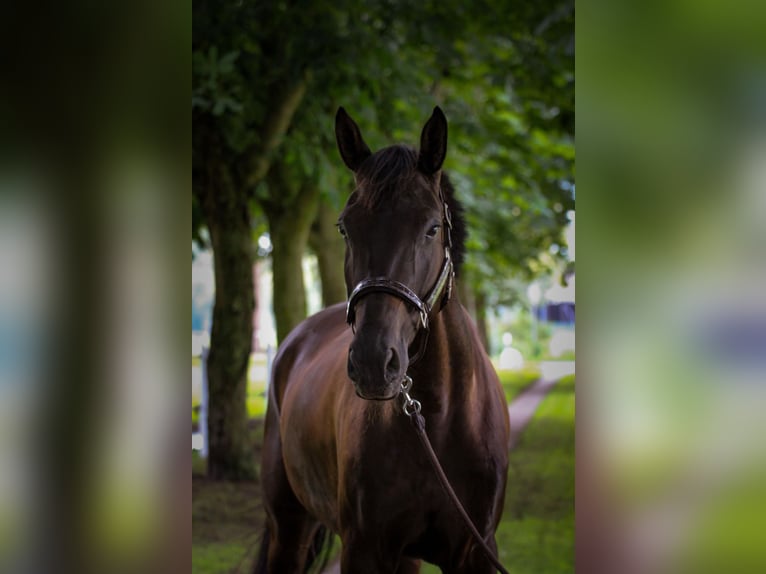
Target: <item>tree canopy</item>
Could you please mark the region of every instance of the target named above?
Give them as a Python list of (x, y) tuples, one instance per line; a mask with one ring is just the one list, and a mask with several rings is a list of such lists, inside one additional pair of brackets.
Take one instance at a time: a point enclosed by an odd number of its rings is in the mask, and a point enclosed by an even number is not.
[[(471, 232), (467, 273), (473, 282), (499, 287), (508, 275), (532, 276), (557, 262), (566, 251), (561, 233), (574, 202), (574, 3), (557, 1), (522, 4), (507, 2), (419, 2), (390, 0), (378, 2), (341, 1), (301, 3), (195, 2), (193, 110), (197, 116), (208, 116), (223, 136), (239, 176), (258, 205), (288, 205), (301, 180), (310, 180), (335, 207), (340, 207), (351, 182), (336, 152), (332, 124), (339, 104), (353, 112), (373, 148), (399, 141), (416, 143), (420, 126), (436, 102), (443, 107), (450, 121), (450, 144), (447, 165), (467, 210)], [(296, 182), (288, 189), (270, 189), (257, 174), (275, 157)], [(291, 97), (299, 100), (288, 125), (277, 125)]]

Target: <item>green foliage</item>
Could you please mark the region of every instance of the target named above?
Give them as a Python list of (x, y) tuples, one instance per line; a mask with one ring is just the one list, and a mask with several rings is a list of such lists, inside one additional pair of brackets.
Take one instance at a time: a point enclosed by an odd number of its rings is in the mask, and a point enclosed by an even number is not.
[(229, 111), (235, 113), (241, 112), (243, 107), (239, 100), (241, 89), (236, 80), (234, 64), (239, 55), (239, 51), (235, 50), (219, 56), (217, 46), (212, 46), (206, 51), (197, 51), (193, 53), (193, 70), (196, 76), (196, 80), (192, 95), (192, 108), (210, 112), (215, 116), (220, 116)]
[(537, 361), (550, 358), (548, 354), (549, 343), (552, 335), (552, 329), (549, 323), (535, 320), (528, 306), (519, 306), (514, 318), (510, 322), (499, 325), (499, 336), (493, 338), (493, 340), (501, 341), (502, 333), (509, 332), (513, 335), (512, 347), (518, 349), (525, 360)]
[[(318, 1), (297, 8), (287, 3), (234, 3), (194, 2), (193, 82), (192, 108), (196, 118), (206, 117), (210, 125), (221, 133), (228, 153), (235, 160), (258, 144), (262, 126), (273, 111), (275, 96), (286, 87), (307, 77), (308, 89), (271, 160), (282, 162), (294, 181), (291, 190), (308, 181), (335, 206), (341, 207), (352, 181), (335, 150), (333, 119), (337, 107), (342, 104), (355, 116), (373, 150), (397, 141), (417, 144), (421, 127), (436, 102), (444, 108), (450, 122), (450, 148), (446, 165), (466, 206), (471, 232), (465, 276), (473, 287), (491, 295), (489, 305), (513, 300), (519, 288), (509, 277), (529, 278), (561, 265), (566, 249), (561, 233), (574, 206), (574, 3), (552, 0), (524, 5), (509, 2), (407, 1)], [(257, 204), (289, 204), (291, 191), (260, 185), (254, 191)]]

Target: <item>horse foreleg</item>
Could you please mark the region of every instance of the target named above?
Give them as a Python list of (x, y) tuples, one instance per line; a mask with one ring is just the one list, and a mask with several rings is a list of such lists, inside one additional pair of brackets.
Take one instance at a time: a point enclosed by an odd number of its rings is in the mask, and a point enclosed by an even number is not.
[(264, 442), (264, 447), (262, 463), (262, 477), (264, 497), (264, 505), (267, 516), (267, 525), (264, 544), (266, 553), (265, 567), (256, 565), (256, 574), (279, 574), (302, 573), (305, 568), (319, 524), (314, 517), (310, 515), (297, 499), (288, 480), (282, 456), (281, 442), (277, 432), (271, 432), (273, 428), (268, 421)]
[(266, 568), (264, 574), (301, 573), (305, 571), (307, 558), (311, 549), (313, 540), (318, 524), (306, 515), (294, 515), (290, 514), (274, 518), (270, 517), (267, 532), (269, 538)]

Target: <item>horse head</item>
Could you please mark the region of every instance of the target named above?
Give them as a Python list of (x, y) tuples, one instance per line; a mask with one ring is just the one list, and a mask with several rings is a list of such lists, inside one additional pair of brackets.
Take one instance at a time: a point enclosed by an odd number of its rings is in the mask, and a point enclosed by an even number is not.
[(443, 113), (437, 106), (422, 131), (419, 151), (398, 144), (372, 153), (365, 142), (357, 125), (342, 107), (337, 111), (335, 128), (338, 147), (344, 163), (353, 171), (356, 186), (338, 220), (338, 229), (346, 240), (345, 279), (349, 295), (348, 320), (356, 330), (349, 348), (347, 370), (357, 394), (364, 399), (381, 400), (392, 399), (398, 392), (414, 354), (419, 355), (415, 340), (426, 336), (431, 308), (448, 299), (452, 280), (450, 214), (441, 186), (442, 177), (441, 168), (446, 154), (447, 138), (447, 122)]

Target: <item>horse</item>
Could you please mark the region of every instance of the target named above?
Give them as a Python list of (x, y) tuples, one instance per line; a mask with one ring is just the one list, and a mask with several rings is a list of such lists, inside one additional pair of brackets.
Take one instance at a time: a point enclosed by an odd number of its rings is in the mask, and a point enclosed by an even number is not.
[(422, 130), (419, 149), (397, 144), (372, 153), (353, 119), (340, 107), (335, 118), (336, 141), (344, 164), (354, 173), (355, 186), (336, 224), (346, 243), (344, 270), (349, 302), (328, 307), (299, 324), (281, 344), (273, 365), (265, 425), (261, 472), (266, 523), (254, 572), (276, 574), (308, 572), (329, 530), (341, 536), (341, 573), (400, 574), (419, 572), (423, 560), (454, 574), (494, 572), (494, 568), (449, 503), (416, 439), (407, 416), (417, 403), (426, 424), (428, 437), (459, 499), (490, 549), (496, 554), (495, 532), (502, 514), (507, 475), (510, 425), (504, 393), (471, 319), (452, 286), (463, 256), (465, 235), (464, 213), (442, 168), (447, 149), (447, 119), (437, 106)]

